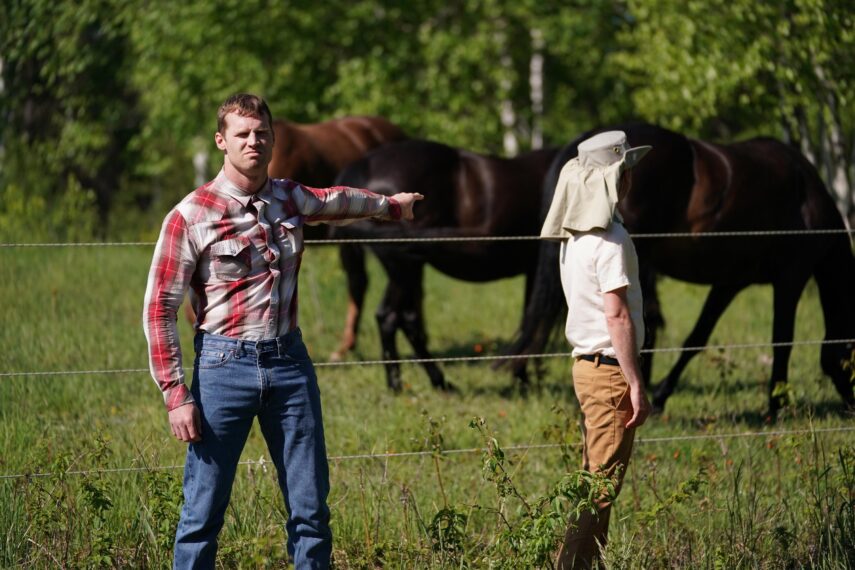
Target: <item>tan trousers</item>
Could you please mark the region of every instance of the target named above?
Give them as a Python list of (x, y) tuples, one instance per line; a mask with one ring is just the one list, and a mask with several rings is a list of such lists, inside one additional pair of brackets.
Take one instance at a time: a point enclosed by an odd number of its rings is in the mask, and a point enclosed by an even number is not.
[[(577, 359), (573, 367), (573, 378), (574, 388), (583, 413), (585, 438), (583, 450), (583, 469), (612, 476), (620, 465), (621, 467), (616, 493), (620, 492), (621, 485), (632, 451), (635, 428), (624, 428), (632, 413), (629, 387), (619, 367)], [(600, 547), (606, 545), (611, 507), (611, 502), (604, 501), (599, 504), (599, 514), (584, 513), (576, 520), (570, 520), (563, 544), (558, 553), (557, 566), (560, 570), (590, 569), (600, 555)]]

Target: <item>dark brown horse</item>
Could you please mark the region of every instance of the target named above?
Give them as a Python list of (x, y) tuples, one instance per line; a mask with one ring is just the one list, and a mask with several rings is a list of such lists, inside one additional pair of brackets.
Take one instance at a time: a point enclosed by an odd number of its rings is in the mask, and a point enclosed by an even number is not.
[[(724, 146), (691, 139), (658, 127), (641, 124), (615, 127), (626, 131), (630, 145), (652, 145), (653, 149), (632, 172), (632, 186), (620, 209), (631, 234), (743, 231), (844, 229), (843, 220), (814, 167), (795, 149), (771, 138), (757, 138)], [(654, 345), (657, 326), (662, 324), (654, 277), (658, 272), (682, 280), (712, 286), (696, 325), (684, 343), (684, 347), (704, 346), (720, 316), (739, 291), (756, 282), (773, 285), (773, 343), (792, 342), (797, 303), (808, 280), (813, 276), (818, 284), (828, 340), (855, 338), (855, 264), (848, 236), (844, 233), (829, 234), (743, 237), (634, 238), (639, 258), (647, 331), (646, 349)], [(546, 342), (564, 302), (558, 277), (558, 244), (544, 242), (541, 247), (540, 267), (533, 296), (517, 340), (510, 350), (520, 353), (537, 353)], [(820, 364), (848, 405), (855, 403), (849, 372), (841, 364), (852, 355), (852, 344), (823, 344)], [(775, 346), (769, 392), (769, 410), (773, 415), (784, 401), (773, 393), (777, 383), (786, 383), (791, 346)], [(699, 350), (683, 351), (675, 366), (655, 390), (653, 405), (661, 411), (689, 361)], [(544, 192), (553, 193), (561, 165), (577, 154), (577, 144), (597, 131), (592, 131), (571, 142), (557, 157), (546, 180)], [(647, 357), (643, 372), (648, 379), (651, 367)]]
[[(388, 195), (403, 191), (421, 193), (426, 197), (415, 205), (415, 221), (394, 226), (365, 222), (334, 229), (337, 237), (422, 237), (534, 235), (538, 233), (543, 179), (557, 150), (538, 150), (510, 159), (480, 155), (433, 142), (411, 140), (384, 146), (370, 153), (344, 170), (337, 180), (338, 184), (364, 188)], [(429, 358), (422, 306), (424, 265), (429, 264), (450, 277), (473, 282), (485, 282), (523, 274), (527, 275), (526, 296), (530, 290), (535, 269), (538, 246), (537, 241), (481, 242), (443, 242), (370, 245), (390, 278), (377, 314), (384, 359), (398, 359), (395, 333), (401, 328), (419, 358)], [(436, 364), (427, 362), (424, 366), (435, 388), (448, 388), (443, 373)], [(364, 272), (353, 279), (359, 265), (353, 263), (347, 268), (350, 284), (362, 282), (363, 288), (353, 294), (361, 301), (367, 282)], [(395, 391), (402, 389), (398, 364), (388, 364), (387, 383)], [(342, 249), (357, 260), (362, 247), (352, 246)], [(523, 369), (518, 375), (525, 379)]]
[[(371, 116), (350, 116), (314, 124), (299, 124), (275, 119), (273, 125), (275, 140), (273, 156), (267, 172), (273, 178), (289, 178), (310, 186), (321, 187), (331, 186), (343, 168), (361, 157), (370, 150), (387, 143), (407, 139), (405, 133), (396, 125), (381, 117)], [(340, 360), (342, 354), (354, 347), (363, 298), (354, 299), (354, 295), (364, 295), (365, 286), (361, 280), (366, 280), (363, 252), (357, 248), (349, 248), (341, 251), (340, 255), (347, 274), (349, 297), (346, 321), (340, 346), (332, 355), (331, 360)], [(305, 239), (322, 239), (328, 236), (328, 226), (306, 226), (304, 233)]]

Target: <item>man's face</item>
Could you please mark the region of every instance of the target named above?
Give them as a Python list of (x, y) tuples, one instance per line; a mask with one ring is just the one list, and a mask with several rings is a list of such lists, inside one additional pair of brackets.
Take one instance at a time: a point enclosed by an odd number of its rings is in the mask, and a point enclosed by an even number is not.
[(267, 166), (271, 159), (273, 144), (273, 134), (270, 126), (266, 120), (260, 118), (240, 115), (236, 113), (228, 113), (225, 118), (225, 128), (223, 133), (216, 133), (215, 140), (218, 148), (224, 152), (226, 161), (238, 171), (247, 175), (257, 175), (266, 171)]

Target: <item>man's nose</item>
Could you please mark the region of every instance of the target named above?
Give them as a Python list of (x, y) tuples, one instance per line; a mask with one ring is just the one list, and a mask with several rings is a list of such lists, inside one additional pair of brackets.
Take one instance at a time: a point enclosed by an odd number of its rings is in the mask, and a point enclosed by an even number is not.
[(249, 138), (248, 144), (253, 147), (257, 146), (262, 142), (261, 139), (257, 133), (253, 132), (251, 132)]

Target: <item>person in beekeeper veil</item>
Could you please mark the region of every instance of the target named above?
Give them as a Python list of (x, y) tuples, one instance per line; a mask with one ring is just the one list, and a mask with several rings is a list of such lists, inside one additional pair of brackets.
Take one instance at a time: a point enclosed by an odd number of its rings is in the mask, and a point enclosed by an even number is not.
[[(573, 348), (573, 384), (584, 418), (583, 469), (617, 478), (616, 497), (630, 460), (636, 428), (643, 424), (650, 411), (639, 366), (639, 349), (643, 342), (644, 330), (637, 254), (617, 209), (618, 202), (629, 192), (631, 184), (630, 170), (652, 148), (648, 146), (630, 147), (623, 131), (607, 131), (587, 139), (578, 145), (578, 156), (567, 162), (562, 169), (550, 209), (541, 233), (542, 238), (560, 240), (560, 276), (568, 308), (565, 336)], [(557, 565), (560, 569), (592, 568), (607, 540), (611, 502), (605, 498), (598, 503), (596, 512), (585, 512), (569, 521), (563, 544), (558, 552)]]

